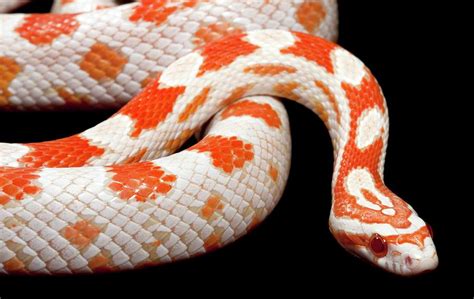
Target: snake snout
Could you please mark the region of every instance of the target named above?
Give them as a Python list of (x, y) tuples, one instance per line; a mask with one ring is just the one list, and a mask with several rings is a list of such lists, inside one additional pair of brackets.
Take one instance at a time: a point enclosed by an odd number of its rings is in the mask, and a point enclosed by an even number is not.
[(415, 275), (424, 273), (429, 272), (435, 269), (438, 265), (438, 257), (436, 252), (433, 247), (429, 246), (419, 253), (406, 255), (403, 259), (404, 268), (403, 268), (407, 270), (407, 275)]

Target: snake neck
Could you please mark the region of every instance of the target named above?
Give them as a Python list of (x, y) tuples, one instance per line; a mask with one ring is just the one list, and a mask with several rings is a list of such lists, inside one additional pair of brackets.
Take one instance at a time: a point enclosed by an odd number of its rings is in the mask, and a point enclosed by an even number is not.
[[(342, 82), (341, 86), (345, 93), (349, 108), (349, 128), (345, 144), (336, 144), (335, 168), (333, 180), (333, 202), (332, 209), (333, 219), (355, 219), (360, 222), (385, 223), (398, 227), (409, 224), (404, 222), (408, 213), (407, 206), (398, 204), (398, 197), (387, 188), (383, 181), (383, 166), (388, 135), (388, 116), (384, 97), (375, 79), (367, 69), (367, 73), (359, 85), (355, 86)], [(338, 225), (333, 223), (337, 230)]]

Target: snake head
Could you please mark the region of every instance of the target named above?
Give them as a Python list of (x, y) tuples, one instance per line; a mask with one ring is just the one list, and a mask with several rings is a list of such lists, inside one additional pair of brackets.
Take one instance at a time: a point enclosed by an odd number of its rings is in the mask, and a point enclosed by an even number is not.
[(407, 228), (401, 229), (397, 229), (388, 224), (382, 223), (357, 223), (348, 219), (336, 218), (331, 212), (330, 223), (330, 227), (331, 231), (339, 243), (349, 252), (389, 272), (405, 276), (411, 276), (434, 270), (438, 264), (438, 259), (435, 247), (432, 238), (433, 234), (431, 228), (413, 211), (409, 218), (411, 225)]

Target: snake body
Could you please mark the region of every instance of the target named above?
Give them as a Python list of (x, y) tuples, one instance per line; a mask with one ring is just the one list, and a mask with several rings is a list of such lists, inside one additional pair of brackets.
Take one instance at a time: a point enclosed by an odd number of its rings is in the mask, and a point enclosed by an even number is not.
[[(129, 269), (173, 261), (205, 253), (235, 240), (264, 219), (276, 204), (284, 188), (289, 169), (290, 151), (287, 117), (280, 103), (267, 96), (282, 97), (302, 104), (316, 113), (328, 128), (334, 149), (333, 198), (329, 221), (331, 231), (338, 242), (348, 251), (388, 271), (404, 275), (411, 275), (435, 268), (438, 260), (429, 228), (411, 207), (385, 186), (382, 174), (388, 135), (388, 115), (384, 97), (378, 84), (366, 66), (350, 53), (329, 41), (306, 33), (272, 29), (234, 33), (206, 44), (172, 63), (155, 78), (147, 80), (146, 85), (133, 99), (108, 120), (78, 135), (59, 140), (34, 144), (0, 144), (0, 193), (0, 273), (88, 273)], [(162, 157), (174, 151), (217, 112), (203, 139), (191, 148), (170, 156)], [(79, 16), (100, 16), (141, 6), (122, 6)], [(91, 91), (92, 98), (102, 101), (109, 91), (98, 94)], [(11, 94), (6, 106), (27, 107), (21, 102), (11, 101)], [(28, 107), (41, 107), (35, 103)]]
[[(226, 34), (266, 28), (292, 30), (306, 32), (334, 40), (337, 32), (337, 8), (334, 0), (300, 2), (296, 0), (271, 1), (267, 4), (257, 1), (166, 1), (146, 0), (139, 3), (133, 3), (77, 15), (63, 14), (0, 15), (0, 69), (5, 74), (0, 76), (0, 108), (15, 110), (39, 110), (65, 108), (108, 108), (121, 106), (138, 93), (148, 82), (172, 62), (199, 47)], [(70, 6), (81, 1), (77, 0), (64, 7), (64, 11)]]

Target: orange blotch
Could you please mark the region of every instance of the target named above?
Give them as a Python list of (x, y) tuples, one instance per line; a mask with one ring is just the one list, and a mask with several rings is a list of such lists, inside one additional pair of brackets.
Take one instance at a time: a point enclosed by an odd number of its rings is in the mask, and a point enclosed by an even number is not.
[(224, 206), (221, 202), (221, 198), (215, 195), (211, 195), (201, 209), (201, 213), (202, 217), (209, 220), (214, 214), (215, 213), (219, 211), (223, 211), (222, 210)]
[(95, 43), (91, 48), (89, 52), (85, 54), (82, 60), (79, 64), (80, 68), (87, 73), (93, 78), (98, 81), (107, 79), (114, 80), (117, 76), (122, 70), (127, 61), (126, 57), (122, 54), (118, 52), (104, 44), (100, 43)]
[(70, 4), (68, 3), (72, 3), (76, 0), (61, 0), (61, 5)]
[(306, 0), (299, 6), (296, 12), (296, 18), (299, 23), (303, 25), (303, 26), (309, 33), (313, 33), (314, 31), (318, 29), (321, 23), (324, 19), (326, 15), (326, 11), (324, 7), (320, 1), (310, 0)]
[(80, 220), (74, 224), (66, 227), (63, 229), (62, 234), (71, 244), (75, 245), (78, 249), (82, 249), (92, 243), (95, 238), (99, 235), (101, 230), (96, 225), (92, 224), (85, 220)]
[(295, 100), (299, 98), (299, 96), (293, 91), (296, 89), (300, 86), (299, 83), (292, 81), (288, 82), (275, 84), (273, 88), (274, 90), (279, 96)]
[(280, 50), (282, 54), (292, 54), (296, 56), (300, 56), (312, 61), (325, 68), (328, 72), (333, 73), (334, 69), (331, 59), (330, 55), (332, 50), (337, 47), (337, 45), (321, 38), (307, 34), (302, 33), (298, 32), (293, 32), (296, 38), (296, 42), (291, 46), (285, 49)]
[(138, 137), (143, 130), (155, 128), (160, 123), (170, 114), (173, 109), (176, 100), (185, 90), (185, 86), (176, 87), (160, 88), (157, 78), (145, 87), (145, 89), (120, 110), (116, 113), (129, 116), (133, 120), (135, 121), (134, 128), (131, 134), (132, 137)]
[(108, 272), (112, 270), (113, 268), (111, 264), (111, 260), (103, 254), (99, 253), (91, 259), (90, 260), (88, 264), (89, 268), (95, 272)]
[(384, 237), (385, 238), (387, 242), (398, 244), (406, 243), (410, 243), (418, 246), (419, 247), (423, 247), (424, 245), (424, 241), (427, 237), (431, 237), (431, 235), (429, 229), (425, 226), (421, 227), (421, 228), (414, 232), (409, 234), (405, 234), (388, 236)]
[(207, 136), (198, 143), (188, 149), (189, 150), (194, 150), (200, 152), (210, 152), (214, 167), (220, 168), (225, 172), (230, 174), (235, 169), (243, 168), (245, 162), (253, 160), (254, 156), (252, 144), (248, 144), (234, 136), (233, 137), (213, 136)]
[(278, 167), (277, 169), (274, 165), (270, 165), (269, 169), (268, 171), (269, 175), (274, 182), (276, 182), (278, 178), (278, 173), (279, 175)]
[(197, 46), (202, 46), (208, 43), (219, 39), (227, 35), (236, 34), (240, 34), (244, 31), (232, 24), (227, 22), (220, 21), (220, 22), (213, 23), (208, 25), (203, 25), (195, 32), (193, 42)]
[(317, 80), (319, 81), (315, 81), (315, 85), (323, 91), (323, 92), (327, 97), (336, 115), (336, 119), (337, 123), (340, 123), (340, 117), (341, 117), (339, 109), (336, 98), (327, 85), (321, 81)]
[(276, 111), (267, 103), (262, 104), (254, 102), (250, 100), (243, 100), (229, 106), (223, 111), (221, 115), (223, 119), (233, 116), (240, 116), (245, 115), (257, 118), (264, 120), (267, 125), (271, 127), (278, 128), (281, 126), (281, 121)]
[(202, 89), (202, 90), (185, 108), (183, 112), (178, 116), (178, 122), (183, 122), (185, 121), (199, 109), (205, 102), (208, 96), (209, 92), (211, 88), (210, 87), (206, 87)]
[(39, 178), (36, 168), (22, 168), (0, 167), (0, 205), (5, 205), (11, 200), (22, 200), (28, 195), (32, 196), (35, 195), (41, 191), (41, 188), (33, 183), (33, 181)]
[(176, 6), (166, 6), (168, 2), (167, 0), (141, 0), (139, 5), (135, 8), (133, 14), (129, 18), (130, 21), (135, 22), (141, 21), (152, 22), (159, 25), (166, 21), (169, 16), (179, 8)]
[(254, 229), (259, 225), (261, 221), (261, 217), (260, 217), (257, 215), (255, 215), (252, 219), (252, 220), (248, 226), (247, 229), (248, 232)]
[(221, 247), (220, 238), (221, 240), (221, 234), (217, 233), (218, 232), (213, 232), (204, 242), (204, 247), (206, 250), (206, 252), (212, 251)]
[(209, 71), (216, 71), (230, 64), (239, 57), (248, 55), (254, 52), (258, 47), (243, 40), (246, 35), (244, 34), (238, 34), (225, 37), (209, 44), (202, 49), (201, 55), (204, 59), (197, 76), (201, 76)]
[(119, 198), (125, 200), (129, 200), (133, 198), (138, 201), (143, 201), (156, 199), (158, 195), (166, 195), (172, 188), (172, 183), (176, 181), (176, 175), (168, 174), (159, 166), (157, 166), (149, 161), (132, 164), (116, 165), (109, 167), (108, 172), (113, 173), (112, 182), (107, 186), (112, 190), (118, 193)]
[(48, 45), (61, 35), (71, 35), (79, 27), (79, 23), (76, 19), (74, 14), (32, 14), (27, 16), (26, 16), (22, 25), (15, 30), (19, 35), (34, 45)]
[(313, 108), (316, 113), (321, 119), (326, 125), (328, 123), (328, 119), (329, 117), (328, 113), (324, 107), (321, 102), (315, 102), (314, 104), (314, 108)]
[(91, 102), (90, 98), (87, 95), (83, 94), (75, 94), (71, 92), (70, 93), (66, 87), (56, 87), (54, 88), (60, 97), (64, 100), (68, 107), (81, 107)]
[(101, 156), (105, 151), (104, 149), (90, 144), (88, 140), (78, 135), (72, 136), (56, 140), (36, 143), (32, 143), (24, 144), (30, 148), (29, 152), (18, 160), (20, 162), (26, 167), (77, 167), (86, 165), (91, 158)]
[(160, 72), (154, 72), (156, 73), (151, 73), (148, 77), (141, 81), (141, 87), (143, 88), (145, 87), (155, 79), (159, 79), (160, 78), (162, 73)]
[(240, 86), (234, 89), (228, 97), (222, 101), (222, 107), (228, 106), (230, 104), (236, 100), (241, 98), (245, 96), (254, 85), (252, 84), (248, 84), (246, 85)]
[[(344, 149), (342, 160), (347, 162), (341, 165), (334, 189), (334, 212), (337, 217), (350, 217), (365, 223), (386, 223), (391, 225), (396, 228), (408, 228), (411, 224), (408, 218), (412, 213), (407, 204), (388, 189), (384, 184), (381, 175), (378, 170), (383, 148), (383, 139), (380, 137), (369, 146), (361, 150), (355, 144), (357, 125), (357, 120), (364, 110), (376, 107), (383, 112), (385, 111), (383, 95), (374, 77), (373, 77), (367, 69), (367, 74), (359, 86), (353, 86), (344, 82), (340, 84), (347, 95), (350, 112), (350, 126), (349, 139)], [(345, 187), (345, 179), (350, 171), (359, 168), (363, 168), (372, 174), (376, 189), (391, 200), (396, 214), (392, 216), (383, 214), (382, 210), (374, 210), (357, 204), (356, 198), (348, 193)], [(372, 194), (364, 193), (368, 200), (380, 205), (380, 201)]]
[(139, 5), (137, 6), (132, 14), (128, 19), (133, 22), (143, 21), (155, 23), (158, 26), (165, 22), (169, 16), (178, 10), (194, 7), (197, 3), (197, 0), (183, 1), (154, 0), (141, 0)]
[(11, 95), (8, 89), (10, 84), (15, 78), (21, 70), (21, 66), (14, 60), (10, 58), (6, 57), (0, 57), (0, 107), (8, 104), (8, 100)]
[(170, 140), (164, 144), (164, 150), (168, 151), (169, 152), (173, 152), (181, 146), (185, 141), (191, 137), (194, 132), (194, 131), (190, 129), (185, 129), (187, 130), (182, 131), (179, 136), (174, 139)]
[(294, 73), (298, 70), (296, 68), (291, 66), (275, 63), (272, 63), (268, 64), (256, 64), (245, 67), (243, 71), (246, 73), (252, 73), (256, 75), (263, 76), (274, 76), (285, 72), (288, 73)]
[(148, 148), (144, 147), (138, 151), (133, 155), (129, 157), (121, 163), (124, 164), (129, 164), (139, 162), (147, 152), (148, 150)]
[(24, 263), (19, 259), (16, 257), (14, 257), (8, 260), (3, 263), (4, 267), (4, 268), (7, 272), (11, 273), (15, 272), (16, 273), (21, 273), (26, 272), (26, 268)]

